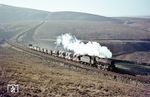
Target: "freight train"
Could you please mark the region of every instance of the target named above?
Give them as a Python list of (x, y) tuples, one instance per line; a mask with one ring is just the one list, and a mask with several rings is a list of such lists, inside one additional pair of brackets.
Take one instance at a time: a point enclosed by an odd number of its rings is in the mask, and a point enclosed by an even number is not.
[(115, 69), (114, 61), (109, 59), (101, 58), (96, 56), (84, 55), (75, 54), (71, 52), (69, 52), (58, 50), (50, 50), (43, 48), (37, 47), (39, 46), (34, 46), (31, 44), (29, 44), (29, 48), (35, 51), (42, 52), (40, 53), (50, 54), (48, 55), (53, 56), (61, 58), (72, 61), (80, 63), (86, 65), (97, 68), (103, 70), (112, 71), (116, 70)]

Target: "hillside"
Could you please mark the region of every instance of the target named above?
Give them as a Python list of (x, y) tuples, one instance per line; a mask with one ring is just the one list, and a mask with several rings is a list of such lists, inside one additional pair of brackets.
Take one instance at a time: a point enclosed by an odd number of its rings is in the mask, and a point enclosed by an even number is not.
[(22, 8), (11, 6), (0, 4), (0, 21), (3, 22), (9, 22), (22, 21), (33, 20), (31, 21), (36, 20), (45, 20), (43, 19), (50, 20), (79, 20), (83, 21), (81, 20), (92, 21), (107, 21), (119, 23), (121, 22), (120, 20), (106, 17), (97, 15), (90, 14), (86, 13), (76, 12), (68, 12), (70, 11), (62, 12), (64, 11), (60, 12), (50, 12), (38, 10), (25, 8)]
[(116, 23), (121, 23), (122, 21), (121, 20), (108, 17), (97, 15), (87, 13), (75, 12), (66, 11), (62, 11), (60, 12), (56, 12), (50, 13), (48, 17), (47, 16), (48, 20), (67, 20), (82, 21), (96, 21), (100, 22), (105, 21)]
[(12, 6), (4, 5), (1, 4), (0, 7), (0, 22), (11, 22), (22, 21), (33, 20), (31, 21), (36, 20), (41, 20), (45, 19), (45, 18), (48, 14), (48, 12), (44, 11), (35, 10), (24, 8), (20, 8)]
[(139, 29), (122, 24), (109, 23), (105, 21), (101, 22), (96, 21), (48, 21), (45, 23), (40, 27), (36, 30), (36, 34), (35, 34), (38, 39), (40, 38), (44, 39), (53, 38), (57, 38), (55, 37), (63, 33), (71, 33), (75, 35), (79, 38), (84, 40), (105, 39), (139, 39), (148, 39), (150, 36), (150, 32)]
[[(125, 18), (119, 17), (121, 18), (106, 17), (87, 13), (75, 12), (49, 12), (25, 8), (21, 8), (12, 6), (4, 5), (0, 4), (0, 22), (3, 23), (9, 23), (11, 26), (12, 22), (16, 22), (20, 22), (20, 24), (18, 23), (18, 26), (22, 25), (24, 22), (28, 22), (32, 24), (28, 24), (31, 25), (33, 24), (30, 22), (39, 21), (37, 22), (47, 21), (37, 29), (35, 33), (33, 32), (35, 36), (32, 37), (36, 37), (39, 39), (45, 39), (54, 38), (59, 35), (63, 33), (71, 33), (76, 35), (83, 40), (87, 40), (110, 39), (149, 39), (150, 35), (150, 32), (148, 31), (149, 27), (149, 19), (133, 18)], [(0, 32), (5, 32), (2, 28)], [(16, 29), (17, 25), (13, 28)], [(10, 26), (6, 27), (9, 28), (9, 27)], [(11, 29), (6, 29), (9, 30)]]
[[(59, 12), (50, 12), (32, 9), (16, 7), (12, 6), (4, 5), (0, 4), (0, 40), (7, 39), (5, 40), (10, 39), (17, 35), (21, 34), (21, 35), (18, 40), (25, 44), (34, 43), (43, 47), (51, 48), (55, 48), (54, 42), (57, 36), (62, 34), (65, 33), (70, 33), (74, 35), (79, 39), (86, 41), (96, 41), (104, 45), (108, 46), (108, 47), (113, 53), (113, 55), (118, 55), (125, 54), (133, 52), (144, 51), (143, 53), (150, 50), (150, 20), (149, 18), (119, 17), (108, 17), (97, 15), (87, 13), (75, 12), (69, 12), (65, 11)], [(132, 59), (135, 61), (136, 57)], [(124, 56), (125, 60), (126, 59), (128, 58)], [(137, 56), (141, 55), (143, 54), (137, 54), (139, 55)]]
[[(89, 71), (71, 70), (70, 70), (59, 65), (64, 63), (61, 63), (39, 57), (35, 57), (34, 55), (18, 51), (6, 45), (5, 44), (5, 48), (3, 44), (2, 48), (0, 45), (0, 63), (4, 63), (0, 65), (0, 94), (4, 97), (57, 97), (146, 97), (150, 94), (149, 89), (149, 87), (146, 87), (142, 85), (136, 86), (134, 82), (129, 84), (130, 83), (124, 83), (120, 80), (117, 81), (114, 79), (107, 78), (101, 75), (94, 72)], [(7, 92), (7, 87), (6, 87), (8, 83), (12, 83), (20, 85), (19, 86), (19, 93), (16, 93), (12, 94)]]
[(12, 37), (29, 29), (30, 29), (39, 23), (39, 21), (15, 21), (17, 22), (5, 23), (0, 23), (0, 41), (1, 39), (8, 40), (12, 38)]

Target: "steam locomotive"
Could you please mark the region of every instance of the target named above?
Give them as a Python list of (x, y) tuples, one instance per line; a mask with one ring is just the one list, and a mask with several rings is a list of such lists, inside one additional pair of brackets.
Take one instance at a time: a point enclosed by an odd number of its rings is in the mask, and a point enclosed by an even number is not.
[(75, 54), (70, 52), (67, 52), (59, 50), (50, 50), (43, 48), (37, 47), (39, 46), (34, 46), (31, 44), (29, 44), (29, 48), (35, 51), (41, 52), (46, 54), (50, 54), (49, 55), (61, 58), (72, 61), (77, 62), (82, 64), (87, 65), (98, 68), (98, 69), (111, 71), (115, 70), (115, 66), (113, 60), (106, 59), (104, 58), (100, 58), (96, 56), (84, 55)]

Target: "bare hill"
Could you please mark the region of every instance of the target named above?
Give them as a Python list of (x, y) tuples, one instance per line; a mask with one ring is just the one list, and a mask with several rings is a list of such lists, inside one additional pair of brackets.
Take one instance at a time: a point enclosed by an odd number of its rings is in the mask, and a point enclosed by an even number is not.
[(116, 23), (121, 23), (122, 21), (118, 19), (108, 17), (97, 15), (87, 13), (75, 12), (65, 11), (61, 11), (63, 12), (54, 12), (48, 15), (50, 16), (46, 17), (49, 19), (47, 20), (68, 20), (83, 21), (96, 21), (100, 22), (105, 21)]
[(19, 22), (15, 21), (17, 22), (5, 23), (0, 23), (0, 41), (1, 39), (4, 40), (2, 39), (7, 40), (18, 34), (23, 32), (27, 30), (28, 29), (30, 29), (40, 22), (36, 21), (25, 21)]
[(20, 40), (27, 44), (30, 43), (34, 42), (43, 44), (48, 46), (54, 46), (54, 41), (58, 35), (60, 35), (64, 33), (71, 33), (77, 37), (78, 38), (85, 41), (91, 40), (100, 42), (100, 43), (109, 47), (113, 53), (115, 55), (119, 54), (123, 54), (135, 51), (146, 51), (150, 50), (150, 19), (148, 18), (139, 18), (115, 17), (108, 17), (90, 14), (89, 13), (73, 12), (50, 12), (38, 10), (17, 7), (5, 5), (0, 5), (0, 40), (4, 39), (9, 39), (16, 35), (20, 33), (25, 32), (21, 37), (22, 37)]
[(3, 22), (9, 22), (22, 21), (33, 20), (31, 21), (36, 20), (42, 20), (46, 19), (47, 20), (79, 20), (83, 21), (81, 20), (92, 21), (107, 21), (111, 22), (120, 23), (121, 21), (117, 19), (101, 16), (92, 14), (77, 12), (50, 12), (38, 10), (25, 8), (21, 8), (12, 6), (4, 5), (0, 4), (0, 21)]
[[(117, 81), (114, 79), (106, 78), (106, 77), (91, 71), (70, 70), (59, 65), (63, 64), (64, 63), (55, 62), (51, 60), (48, 61), (43, 58), (37, 57), (31, 54), (27, 54), (23, 52), (20, 52), (11, 48), (4, 48), (0, 47), (0, 63), (4, 63), (0, 65), (0, 79), (1, 77), (0, 84), (1, 82), (0, 89), (0, 94), (4, 97), (57, 97), (55, 96), (62, 97), (118, 97), (145, 97), (149, 95), (150, 94), (148, 86), (144, 86), (142, 85), (136, 86), (135, 82), (128, 83), (128, 81), (122, 82), (121, 79)], [(8, 83), (12, 83), (20, 85), (19, 86), (19, 93), (16, 93), (12, 94), (7, 92), (7, 87), (6, 87)]]
[(41, 20), (45, 19), (45, 18), (48, 14), (48, 12), (36, 10), (29, 9), (16, 7), (6, 5), (2, 5), (1, 3), (0, 8), (0, 22), (11, 22), (22, 21), (33, 20), (31, 21), (36, 20)]
[(47, 39), (52, 38), (54, 38), (59, 35), (63, 33), (71, 33), (75, 35), (79, 38), (84, 40), (107, 39), (148, 39), (150, 36), (150, 32), (145, 31), (143, 30), (128, 26), (129, 25), (117, 24), (105, 22), (86, 21), (49, 21), (45, 23), (42, 26), (36, 30), (36, 34), (35, 34), (37, 38)]
[[(25, 22), (30, 21), (29, 24), (32, 21), (45, 21), (47, 22), (42, 25), (36, 31), (31, 33), (35, 33), (33, 37), (36, 37), (41, 39), (45, 39), (54, 38), (58, 35), (62, 34), (63, 33), (72, 33), (76, 35), (80, 38), (84, 40), (89, 40), (108, 39), (149, 39), (150, 35), (150, 32), (147, 30), (149, 25), (148, 25), (150, 20), (149, 19), (129, 18), (119, 18), (107, 17), (96, 15), (86, 13), (76, 12), (49, 12), (38, 10), (23, 8), (16, 7), (12, 6), (4, 5), (0, 4), (0, 22), (7, 22), (11, 24), (11, 22), (18, 22), (19, 20), (18, 26), (23, 24), (21, 23)], [(134, 25), (138, 24), (140, 25), (139, 21), (143, 20), (142, 24), (147, 23), (146, 28), (142, 29), (143, 27), (144, 26), (140, 26), (137, 30)], [(6, 32), (3, 30), (1, 30), (1, 32)], [(14, 29), (16, 29), (15, 26)]]

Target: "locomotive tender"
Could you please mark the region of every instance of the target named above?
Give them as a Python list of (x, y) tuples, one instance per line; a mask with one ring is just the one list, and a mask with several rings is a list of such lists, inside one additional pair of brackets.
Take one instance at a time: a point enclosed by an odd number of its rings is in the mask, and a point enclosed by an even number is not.
[(50, 54), (49, 55), (61, 58), (65, 58), (64, 59), (80, 63), (86, 65), (90, 65), (88, 66), (99, 68), (97, 69), (112, 71), (116, 68), (115, 67), (113, 60), (102, 58), (96, 56), (84, 55), (74, 54), (70, 52), (67, 52), (59, 50), (50, 50), (43, 48), (37, 47), (39, 46), (34, 46), (31, 44), (29, 44), (29, 48), (35, 51), (41, 52), (46, 54)]

